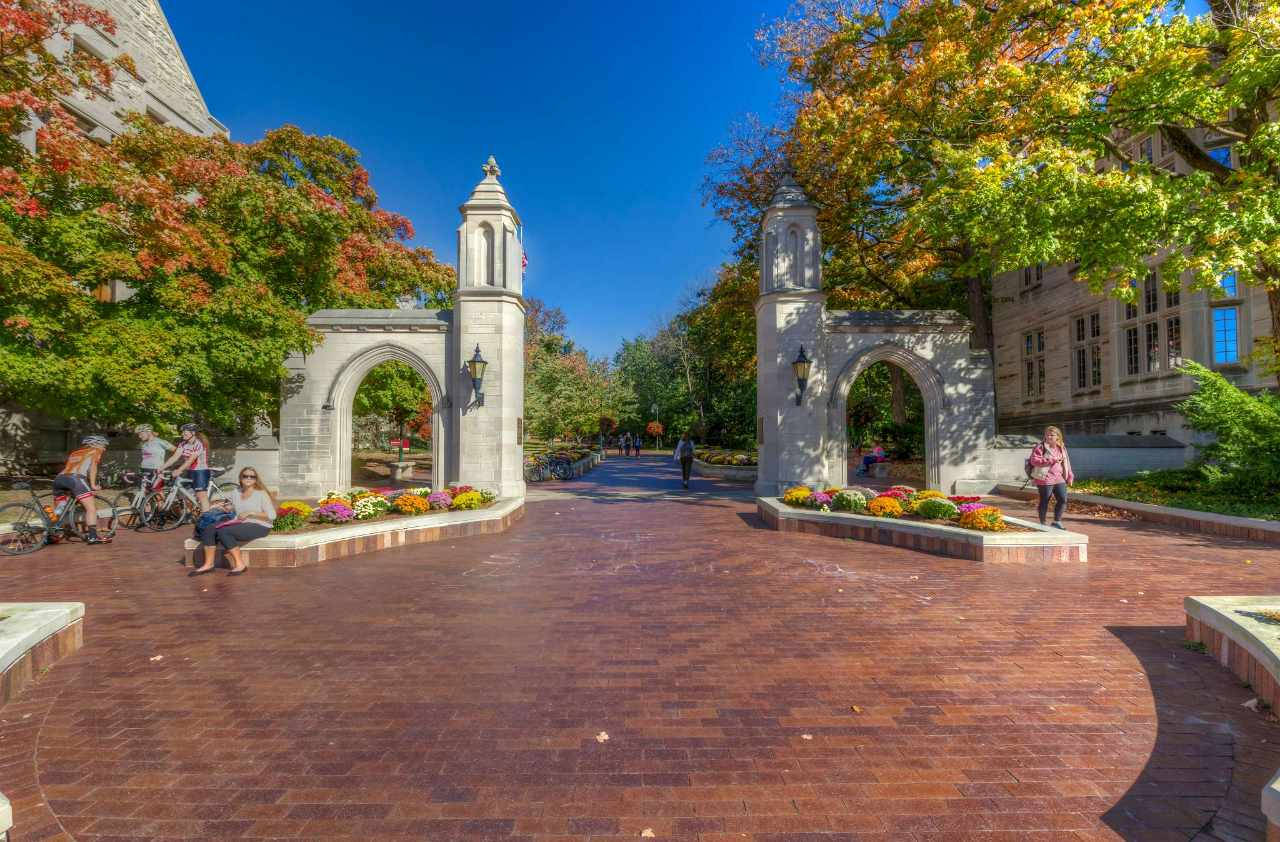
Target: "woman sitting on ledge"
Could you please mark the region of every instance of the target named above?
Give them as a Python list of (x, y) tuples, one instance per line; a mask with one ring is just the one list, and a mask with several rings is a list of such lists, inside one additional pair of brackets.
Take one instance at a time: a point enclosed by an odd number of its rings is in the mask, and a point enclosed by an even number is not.
[(239, 549), (241, 545), (269, 534), (276, 515), (274, 500), (268, 490), (259, 484), (257, 470), (252, 467), (244, 467), (239, 475), (239, 488), (231, 497), (231, 505), (234, 511), (234, 518), (208, 524), (200, 532), (200, 541), (203, 547), (204, 561), (202, 566), (190, 572), (187, 576), (197, 576), (214, 571), (216, 547), (221, 546), (233, 565), (228, 575), (238, 575), (246, 571)]

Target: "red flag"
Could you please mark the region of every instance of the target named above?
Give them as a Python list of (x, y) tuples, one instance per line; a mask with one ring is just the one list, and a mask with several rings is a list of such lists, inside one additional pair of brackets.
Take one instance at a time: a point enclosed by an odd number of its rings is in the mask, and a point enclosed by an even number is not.
[(527, 270), (528, 262), (527, 253), (522, 250), (522, 273)]

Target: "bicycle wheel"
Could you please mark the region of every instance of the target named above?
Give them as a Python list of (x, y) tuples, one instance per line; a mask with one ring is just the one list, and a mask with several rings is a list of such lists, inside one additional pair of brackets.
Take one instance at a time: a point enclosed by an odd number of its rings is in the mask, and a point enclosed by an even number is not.
[(127, 529), (140, 529), (143, 525), (142, 510), (134, 505), (136, 492), (124, 491), (117, 495), (112, 504), (112, 509), (116, 527)]
[(33, 503), (12, 503), (0, 507), (0, 552), (9, 555), (20, 555), (33, 552), (46, 545), (49, 536), (47, 524)]
[(186, 498), (177, 494), (172, 501), (167, 501), (167, 491), (159, 491), (148, 494), (141, 505), (143, 522), (148, 528), (158, 531), (169, 531), (182, 525), (193, 513), (194, 508)]
[(572, 473), (570, 463), (563, 461), (557, 461), (552, 464), (551, 469), (551, 474), (556, 480), (565, 481), (571, 479)]
[[(114, 537), (117, 527), (117, 520), (113, 506), (102, 494), (94, 494), (96, 524), (92, 524), (100, 538), (109, 539)], [(82, 500), (77, 500), (67, 525), (68, 530), (82, 540), (88, 540), (90, 536), (90, 524), (87, 518), (87, 511)]]

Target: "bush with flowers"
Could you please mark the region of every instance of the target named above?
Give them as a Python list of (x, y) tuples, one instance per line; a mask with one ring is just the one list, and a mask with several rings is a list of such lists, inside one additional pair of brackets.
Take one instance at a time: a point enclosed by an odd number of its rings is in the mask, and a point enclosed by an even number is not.
[(371, 493), (356, 500), (353, 507), (354, 515), (357, 520), (370, 520), (386, 514), (391, 508), (390, 502), (383, 496)]
[(419, 488), (410, 489), (406, 490), (406, 493), (410, 493), (424, 498), (428, 496), (432, 493), (431, 487), (424, 486)]
[(867, 512), (875, 517), (894, 518), (900, 518), (904, 512), (900, 500), (895, 497), (886, 494), (874, 498), (867, 502)]
[(314, 511), (313, 507), (304, 502), (300, 501), (291, 500), (280, 503), (277, 507), (277, 513), (280, 514), (290, 511), (300, 514), (304, 520), (309, 519)]
[(783, 498), (783, 502), (789, 505), (796, 506), (803, 506), (812, 493), (811, 489), (805, 486), (796, 486), (787, 489), (784, 493)]
[(826, 492), (815, 492), (809, 496), (805, 502), (806, 507), (827, 511), (830, 511), (830, 506), (833, 499), (833, 495)]
[(879, 493), (876, 497), (886, 497), (894, 499), (905, 505), (909, 498), (909, 494), (906, 492), (898, 488), (890, 488), (889, 490)]
[(451, 507), (453, 500), (452, 496), (446, 491), (441, 491), (430, 494), (427, 499), (432, 510), (446, 510)]
[(999, 531), (1005, 528), (1002, 513), (999, 508), (992, 506), (982, 506), (960, 514), (959, 525), (964, 528), (985, 531)]
[(914, 501), (918, 501), (926, 499), (946, 499), (946, 495), (940, 491), (929, 489), (917, 491), (912, 497)]
[(952, 520), (958, 516), (958, 510), (957, 505), (943, 498), (933, 497), (915, 501), (913, 505), (913, 513), (925, 519)]
[(890, 487), (889, 491), (899, 491), (908, 496), (917, 493), (917, 489), (908, 485), (899, 484)]
[(402, 514), (409, 515), (419, 515), (428, 513), (431, 509), (431, 505), (425, 497), (414, 493), (406, 492), (397, 496), (393, 503), (395, 510)]
[(314, 511), (313, 518), (320, 523), (342, 524), (352, 521), (356, 515), (351, 507), (341, 502), (327, 502), (322, 501), (322, 505), (318, 506)]
[(982, 498), (980, 496), (972, 495), (952, 495), (947, 497), (948, 500), (959, 505), (969, 503), (976, 503), (980, 502)]
[(846, 490), (860, 494), (864, 500), (870, 500), (879, 495), (878, 491), (868, 488), (854, 485), (847, 488)]
[(472, 490), (468, 490), (460, 493), (453, 497), (451, 508), (453, 510), (471, 510), (480, 508), (485, 503), (483, 495), (479, 492)]
[(272, 530), (276, 532), (290, 532), (299, 529), (307, 523), (308, 517), (302, 515), (300, 511), (293, 509), (280, 509), (272, 525)]
[(984, 507), (984, 504), (977, 502), (970, 502), (966, 503), (962, 503), (958, 505), (958, 512), (962, 515)]
[(467, 485), (460, 485), (458, 486), (450, 486), (447, 490), (450, 495), (454, 497), (460, 494), (473, 491), (474, 487)]
[(832, 497), (831, 508), (836, 511), (859, 512), (866, 510), (866, 498), (856, 490), (850, 489), (842, 489)]

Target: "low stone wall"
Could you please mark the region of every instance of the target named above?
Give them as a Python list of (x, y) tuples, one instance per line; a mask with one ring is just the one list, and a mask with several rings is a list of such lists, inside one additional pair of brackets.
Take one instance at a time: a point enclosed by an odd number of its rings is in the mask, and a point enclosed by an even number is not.
[[(498, 500), (486, 509), (432, 514), (353, 524), (292, 534), (273, 534), (249, 543), (242, 548), (241, 555), (247, 566), (270, 567), (295, 567), (410, 545), (503, 532), (525, 515), (524, 499)], [(188, 538), (184, 545), (185, 563), (191, 564), (200, 547), (197, 541)]]
[(890, 519), (840, 512), (824, 512), (791, 507), (774, 498), (758, 497), (756, 510), (768, 526), (779, 531), (793, 531), (902, 547), (932, 554), (985, 562), (1087, 562), (1088, 537), (1082, 534), (1048, 528), (1016, 518), (1005, 519), (1032, 532), (980, 532), (942, 525)]
[(0, 705), (13, 700), (40, 672), (81, 647), (83, 638), (82, 626), (84, 603), (0, 603)]
[(733, 482), (744, 482), (755, 483), (758, 472), (757, 466), (742, 466), (714, 465), (694, 458), (692, 467), (694, 475), (725, 480)]
[[(1280, 625), (1267, 620), (1259, 614), (1260, 610), (1280, 610), (1280, 596), (1217, 596), (1213, 597), (1187, 597), (1184, 601), (1186, 616), (1186, 637), (1189, 642), (1203, 644), (1206, 651), (1243, 681), (1250, 684), (1259, 701), (1275, 709), (1280, 696), (1280, 642), (1276, 639)], [(1276, 772), (1261, 793), (1261, 808), (1268, 821), (1267, 836), (1268, 841), (1280, 839), (1280, 772)]]
[[(1129, 501), (1097, 495), (1071, 493), (1068, 500), (1094, 505), (1106, 506), (1131, 513), (1140, 520), (1168, 525), (1189, 531), (1280, 545), (1280, 522), (1253, 518), (1226, 515)], [(1035, 500), (1039, 496), (1034, 487), (1008, 484), (999, 484), (995, 492), (1016, 499)]]

